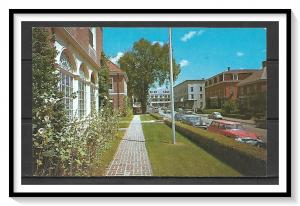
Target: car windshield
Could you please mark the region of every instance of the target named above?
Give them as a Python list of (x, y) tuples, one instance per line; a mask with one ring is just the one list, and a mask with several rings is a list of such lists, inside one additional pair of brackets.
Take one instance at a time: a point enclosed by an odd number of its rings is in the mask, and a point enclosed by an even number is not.
[(243, 130), (243, 126), (239, 124), (227, 124), (226, 127), (226, 129), (236, 129)]

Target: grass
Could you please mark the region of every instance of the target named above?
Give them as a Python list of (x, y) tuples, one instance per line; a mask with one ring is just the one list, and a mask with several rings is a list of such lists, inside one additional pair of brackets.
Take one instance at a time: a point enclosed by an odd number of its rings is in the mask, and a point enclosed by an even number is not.
[(158, 120), (156, 119), (152, 116), (149, 114), (144, 114), (140, 115), (141, 122), (142, 121), (147, 121)]
[(125, 117), (121, 117), (120, 119), (119, 126), (119, 128), (128, 128), (133, 117), (133, 115)]
[(202, 149), (180, 134), (176, 132), (176, 144), (174, 145), (172, 144), (171, 129), (167, 125), (158, 123), (142, 123), (143, 131), (145, 136), (146, 144), (154, 176), (202, 176), (200, 177), (209, 176), (240, 176), (240, 173), (235, 170), (217, 159)]
[(118, 148), (119, 144), (123, 137), (125, 133), (125, 131), (118, 131), (115, 139), (113, 139), (110, 145), (103, 153), (100, 160), (99, 165), (98, 167), (94, 169), (94, 175), (97, 176), (105, 176), (106, 172), (106, 168), (108, 168), (110, 163), (113, 159), (116, 152)]

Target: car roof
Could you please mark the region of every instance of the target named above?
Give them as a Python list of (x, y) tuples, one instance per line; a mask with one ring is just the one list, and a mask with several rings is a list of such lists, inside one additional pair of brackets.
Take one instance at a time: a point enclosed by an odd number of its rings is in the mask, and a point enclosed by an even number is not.
[(224, 124), (233, 124), (231, 125), (236, 124), (241, 124), (239, 122), (235, 122), (226, 120), (213, 120), (213, 122), (216, 122)]
[(183, 115), (186, 117), (199, 117), (200, 119), (200, 116), (196, 115), (191, 115), (193, 114), (189, 115)]

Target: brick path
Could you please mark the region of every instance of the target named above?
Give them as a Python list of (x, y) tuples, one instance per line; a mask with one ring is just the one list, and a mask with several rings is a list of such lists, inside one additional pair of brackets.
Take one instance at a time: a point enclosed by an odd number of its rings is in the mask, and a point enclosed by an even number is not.
[(151, 176), (152, 174), (151, 167), (146, 148), (144, 136), (140, 119), (140, 115), (134, 115), (133, 119), (130, 124), (123, 138), (120, 143), (119, 147), (112, 162), (111, 162), (108, 170), (107, 171), (106, 176)]

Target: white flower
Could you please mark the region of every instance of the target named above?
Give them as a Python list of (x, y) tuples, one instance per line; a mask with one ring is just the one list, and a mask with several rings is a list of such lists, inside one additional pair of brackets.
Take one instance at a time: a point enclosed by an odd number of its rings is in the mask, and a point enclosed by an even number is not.
[(101, 112), (105, 111), (103, 110), (105, 109), (101, 109)]
[(44, 119), (47, 123), (49, 120), (49, 116), (45, 116)]
[(46, 102), (44, 103), (48, 103), (48, 99), (43, 100)]
[(54, 98), (50, 98), (49, 102), (50, 101), (52, 104), (54, 102)]
[(46, 130), (43, 128), (41, 128), (37, 131), (41, 134), (44, 134), (42, 133)]
[(103, 97), (107, 100), (109, 98), (106, 96)]

